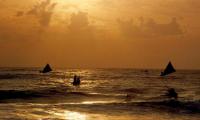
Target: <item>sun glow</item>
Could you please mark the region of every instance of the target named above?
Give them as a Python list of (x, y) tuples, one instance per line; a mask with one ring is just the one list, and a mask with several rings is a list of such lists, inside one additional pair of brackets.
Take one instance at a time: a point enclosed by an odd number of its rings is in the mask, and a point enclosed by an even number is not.
[(66, 120), (86, 120), (86, 115), (84, 114), (82, 114), (78, 112), (67, 111), (66, 110), (65, 115)]
[(68, 4), (68, 5), (77, 6), (87, 6), (93, 3), (95, 1), (87, 0), (56, 0), (57, 3)]
[(94, 8), (94, 4), (96, 3), (96, 0), (91, 1), (93, 0), (56, 0), (56, 2), (61, 4), (60, 9), (65, 9), (72, 10), (70, 9), (81, 11), (85, 11), (90, 10)]

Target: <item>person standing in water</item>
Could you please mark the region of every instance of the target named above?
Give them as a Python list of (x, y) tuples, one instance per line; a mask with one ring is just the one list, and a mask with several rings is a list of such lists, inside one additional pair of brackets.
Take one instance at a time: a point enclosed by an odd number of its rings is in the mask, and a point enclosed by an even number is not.
[(165, 95), (171, 99), (173, 99), (177, 100), (178, 98), (178, 94), (175, 90), (174, 88), (169, 88), (171, 89), (168, 89), (166, 94)]
[(80, 76), (75, 75), (74, 77), (73, 84), (75, 86), (76, 86), (80, 85), (81, 81), (80, 80)]

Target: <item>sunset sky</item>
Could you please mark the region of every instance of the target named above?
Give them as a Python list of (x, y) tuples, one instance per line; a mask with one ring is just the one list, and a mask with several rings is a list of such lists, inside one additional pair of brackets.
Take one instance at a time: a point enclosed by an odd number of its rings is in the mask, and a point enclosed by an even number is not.
[(177, 69), (200, 69), (200, 13), (200, 0), (0, 0), (0, 67), (29, 67), (42, 66), (49, 62), (53, 67), (94, 68), (163, 68), (170, 59)]

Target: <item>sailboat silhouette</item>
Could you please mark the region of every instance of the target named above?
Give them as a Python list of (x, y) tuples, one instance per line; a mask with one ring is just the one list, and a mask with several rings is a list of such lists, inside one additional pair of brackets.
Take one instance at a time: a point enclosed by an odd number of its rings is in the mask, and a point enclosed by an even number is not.
[[(173, 99), (174, 100), (177, 100), (178, 98), (178, 94), (175, 90), (174, 88), (170, 88), (166, 86), (168, 89), (166, 93), (165, 92), (165, 96), (166, 96), (172, 100), (173, 101), (171, 101), (173, 104), (176, 104), (176, 102), (174, 103)], [(176, 72), (176, 71), (171, 62), (169, 62), (166, 68), (163, 72), (162, 71), (160, 76), (165, 76), (170, 74)]]
[(41, 72), (42, 73), (47, 73), (52, 71), (52, 69), (48, 63)]
[(163, 72), (162, 71), (160, 76), (165, 76), (170, 74), (176, 72), (176, 71), (171, 62), (169, 62), (166, 68)]

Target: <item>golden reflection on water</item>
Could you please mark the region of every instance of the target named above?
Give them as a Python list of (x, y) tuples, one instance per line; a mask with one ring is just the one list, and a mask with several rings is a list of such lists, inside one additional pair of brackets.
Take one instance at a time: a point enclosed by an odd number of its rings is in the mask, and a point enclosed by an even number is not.
[(113, 100), (111, 101), (85, 101), (80, 103), (85, 104), (100, 104), (113, 103), (119, 103), (117, 102), (122, 103), (124, 102), (120, 101)]
[(66, 119), (67, 120), (86, 120), (86, 115), (84, 114), (79, 113), (79, 112), (65, 111), (64, 115)]
[(61, 111), (57, 110), (59, 111), (53, 111), (55, 112), (52, 111), (48, 113), (54, 116), (54, 118), (58, 118), (64, 120), (87, 120), (86, 117), (87, 119), (86, 114), (78, 112), (72, 111)]

